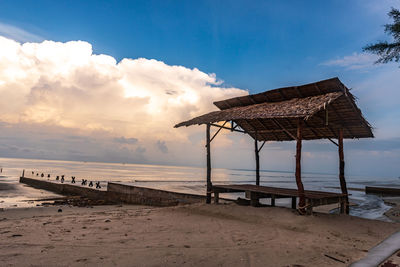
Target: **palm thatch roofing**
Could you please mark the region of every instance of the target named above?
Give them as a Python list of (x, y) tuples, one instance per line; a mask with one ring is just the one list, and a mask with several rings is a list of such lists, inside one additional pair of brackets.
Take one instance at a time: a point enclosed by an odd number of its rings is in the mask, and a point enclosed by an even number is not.
[(343, 129), (343, 138), (363, 138), (374, 137), (370, 126), (357, 106), (354, 97), (346, 86), (336, 77), (318, 82), (297, 86), (288, 87), (271, 90), (256, 94), (244, 96), (213, 102), (221, 111), (214, 111), (177, 124), (176, 127), (214, 123), (225, 121), (230, 121), (232, 125), (236, 124), (254, 138), (260, 141), (289, 141), (295, 138), (297, 129), (297, 123), (300, 118), (303, 122), (303, 139), (308, 140), (330, 138), (338, 138), (339, 129)]

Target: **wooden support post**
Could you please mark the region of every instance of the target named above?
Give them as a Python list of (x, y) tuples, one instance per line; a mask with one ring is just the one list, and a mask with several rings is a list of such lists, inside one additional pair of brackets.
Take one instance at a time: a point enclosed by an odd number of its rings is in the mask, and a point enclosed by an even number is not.
[(312, 215), (313, 209), (313, 207), (311, 206), (307, 206), (306, 210), (306, 214), (308, 215)]
[(206, 203), (209, 204), (211, 203), (211, 193), (212, 189), (211, 176), (211, 164), (210, 145), (211, 141), (210, 140), (210, 125), (209, 122), (206, 126), (206, 140), (207, 158), (207, 186), (206, 199)]
[(254, 207), (259, 207), (260, 205), (259, 201), (259, 197), (257, 193), (253, 192), (250, 192), (250, 205)]
[(296, 197), (292, 197), (291, 207), (292, 209), (296, 209), (296, 205), (297, 199)]
[(214, 203), (217, 204), (219, 203), (219, 192), (214, 192)]
[(25, 170), (23, 168), (22, 177), (26, 177), (24, 176), (25, 174)]
[(344, 202), (345, 207), (344, 208), (344, 212), (349, 215), (349, 207), (348, 194), (347, 187), (344, 174), (344, 170), (345, 164), (344, 160), (343, 141), (343, 129), (340, 129), (339, 132), (338, 144), (339, 144), (338, 148), (339, 156), (339, 175), (341, 190), (343, 194), (346, 194)]
[(340, 202), (340, 214), (344, 214), (345, 213), (346, 201), (343, 199), (341, 199)]
[(255, 152), (256, 168), (256, 184), (257, 186), (260, 185), (260, 168), (259, 157), (259, 153), (257, 137), (257, 133), (256, 131), (255, 138)]
[(271, 195), (271, 206), (275, 206), (275, 195)]
[(304, 187), (301, 178), (301, 159), (302, 139), (302, 130), (303, 126), (302, 119), (299, 119), (298, 122), (297, 132), (296, 157), (296, 172), (295, 172), (297, 188), (298, 188), (299, 200), (299, 211), (301, 214), (305, 214), (305, 200)]
[(309, 199), (306, 203), (306, 214), (308, 215), (312, 215), (313, 208), (313, 204)]

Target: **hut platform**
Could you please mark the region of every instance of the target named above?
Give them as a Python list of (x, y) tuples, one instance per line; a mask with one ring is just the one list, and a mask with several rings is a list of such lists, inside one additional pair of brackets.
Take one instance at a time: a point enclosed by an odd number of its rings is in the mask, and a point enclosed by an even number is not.
[(385, 196), (400, 196), (400, 188), (398, 187), (378, 187), (366, 186), (365, 189), (365, 193), (368, 194), (375, 194)]
[[(222, 193), (245, 192), (246, 198), (250, 199), (251, 205), (255, 206), (259, 205), (259, 199), (264, 198), (271, 198), (271, 206), (275, 206), (275, 199), (280, 198), (292, 198), (291, 208), (296, 209), (296, 203), (297, 199), (300, 195), (297, 189), (281, 188), (276, 187), (260, 186), (249, 184), (226, 184), (224, 185), (212, 185), (212, 193), (214, 193), (214, 202), (218, 204), (219, 198), (219, 194)], [(347, 195), (342, 193), (325, 192), (319, 191), (304, 190), (304, 195), (306, 202), (306, 207), (307, 213), (312, 213), (313, 207), (338, 203), (340, 204), (341, 213), (344, 213), (346, 203)]]

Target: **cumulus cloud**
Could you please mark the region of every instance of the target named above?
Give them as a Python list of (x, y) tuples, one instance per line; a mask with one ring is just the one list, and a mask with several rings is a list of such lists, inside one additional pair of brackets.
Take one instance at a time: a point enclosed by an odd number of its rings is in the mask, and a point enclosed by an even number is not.
[(344, 56), (344, 57), (326, 61), (322, 63), (321, 64), (321, 65), (328, 66), (337, 66), (342, 67), (348, 70), (362, 69), (374, 67), (374, 63), (378, 58), (378, 56), (373, 54), (363, 53), (353, 53), (352, 55)]
[[(17, 131), (20, 124), (39, 132), (43, 129), (64, 136), (63, 140), (74, 141), (63, 134), (91, 138), (95, 137), (107, 140), (111, 150), (116, 146), (120, 149), (132, 149), (132, 153), (147, 154), (148, 158), (155, 154), (173, 150), (184, 143), (191, 143), (190, 137), (200, 129), (173, 129), (174, 124), (200, 114), (216, 109), (211, 102), (246, 94), (247, 91), (236, 88), (225, 88), (215, 74), (207, 74), (195, 68), (191, 69), (181, 66), (172, 66), (153, 59), (124, 59), (118, 62), (111, 56), (93, 54), (91, 43), (80, 41), (62, 42), (45, 41), (38, 43), (22, 43), (0, 36), (0, 122)], [(169, 147), (165, 146), (168, 141)]]
[[(213, 74), (208, 74), (196, 69), (168, 65), (160, 61), (141, 58), (137, 59), (124, 59), (118, 62), (111, 56), (93, 54), (91, 43), (76, 41), (64, 43), (49, 41), (38, 43), (22, 43), (0, 36), (0, 132), (0, 157), (17, 157), (93, 161), (198, 165), (205, 165), (204, 145), (205, 127), (173, 128), (176, 123), (215, 109), (212, 102), (249, 93), (237, 88), (224, 88), (223, 83)], [(376, 74), (364, 84), (357, 84), (360, 105), (373, 125), (380, 126), (372, 118), (374, 105), (369, 103), (368, 95), (380, 105), (384, 103), (394, 118), (384, 125), (398, 125), (398, 109), (396, 104), (398, 68), (392, 71), (386, 71), (377, 78)], [(249, 136), (222, 131), (212, 143), (212, 165), (218, 167), (254, 168), (253, 142)], [(263, 169), (294, 170), (294, 143), (268, 143), (262, 151), (261, 164)], [(313, 160), (306, 164), (305, 170), (312, 167), (321, 170), (337, 170), (337, 165), (333, 160), (337, 159), (337, 151), (328, 150), (330, 159), (315, 165)], [(320, 158), (326, 154), (325, 147), (332, 149), (330, 143), (314, 148), (305, 141), (304, 147)], [(382, 88), (385, 80), (390, 83), (392, 103), (382, 99), (387, 95), (373, 90)], [(372, 157), (367, 162), (385, 162), (386, 153), (379, 151), (383, 156), (377, 159)], [(398, 149), (389, 150), (392, 160), (398, 160)], [(360, 160), (359, 164), (349, 164), (355, 170), (362, 169), (365, 162)], [(392, 173), (398, 173), (398, 164), (386, 169)], [(347, 148), (357, 152), (359, 148), (349, 144)], [(385, 147), (390, 147), (393, 142), (387, 142)], [(399, 133), (397, 127), (391, 133)], [(373, 110), (368, 112), (364, 105)], [(343, 66), (351, 66), (342, 62)]]
[(137, 59), (124, 59), (118, 63), (113, 57), (105, 55), (94, 55), (90, 43), (79, 41), (63, 43), (49, 41), (22, 44), (0, 36), (0, 91), (2, 95), (0, 109), (0, 120), (9, 123), (27, 122), (81, 129), (87, 131), (102, 131), (124, 136), (135, 133), (136, 137), (153, 135), (161, 137), (165, 140), (171, 138), (174, 123), (214, 108), (211, 101), (246, 94), (246, 91), (234, 88), (222, 88), (214, 74), (207, 74), (197, 69), (190, 69), (180, 66), (170, 66), (160, 61), (141, 58)]

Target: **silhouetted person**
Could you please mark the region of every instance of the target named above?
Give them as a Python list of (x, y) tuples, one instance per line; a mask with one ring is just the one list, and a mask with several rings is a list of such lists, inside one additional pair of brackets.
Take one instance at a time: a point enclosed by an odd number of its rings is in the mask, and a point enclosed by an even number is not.
[(71, 183), (73, 183), (75, 184), (75, 177), (73, 176), (72, 175), (71, 180), (72, 178)]
[(58, 181), (59, 180), (59, 176), (56, 176), (56, 180)]
[(91, 187), (93, 187), (93, 183), (94, 182), (90, 181), (88, 186)]
[(88, 180), (82, 179), (82, 181), (81, 185), (86, 185), (87, 181)]
[(99, 181), (97, 182), (96, 183), (96, 189), (100, 189), (101, 188), (100, 183), (100, 181)]
[(62, 175), (61, 179), (61, 183), (65, 182), (64, 181), (64, 175)]

